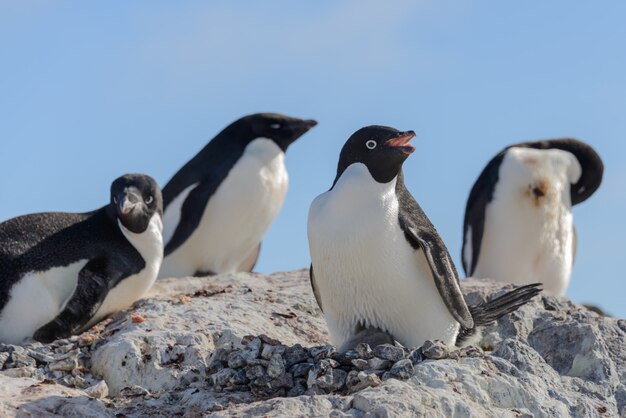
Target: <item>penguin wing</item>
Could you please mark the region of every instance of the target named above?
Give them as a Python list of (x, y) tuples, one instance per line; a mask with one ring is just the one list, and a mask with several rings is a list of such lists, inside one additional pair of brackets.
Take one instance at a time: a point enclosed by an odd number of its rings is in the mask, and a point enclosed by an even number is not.
[(472, 275), (476, 268), (480, 253), (485, 224), (485, 220), (487, 205), (492, 201), (495, 189), (499, 176), (499, 170), (506, 151), (503, 151), (491, 160), (484, 169), (474, 184), (467, 201), (464, 221), (462, 255), (462, 264), (467, 277)]
[(458, 321), (463, 328), (470, 329), (473, 327), (473, 319), (460, 288), (459, 284), (458, 275), (448, 252), (440, 238), (433, 232), (426, 230), (421, 230), (412, 226), (406, 226), (405, 233), (408, 238), (416, 244), (423, 251), (430, 268), (434, 281), (439, 293), (452, 316)]
[(321, 296), (320, 296), (318, 287), (316, 286), (313, 268), (313, 265), (311, 264), (309, 272), (310, 276), (310, 280), (313, 292), (318, 305), (320, 309), (323, 312)]
[(201, 220), (209, 200), (216, 191), (222, 180), (215, 179), (214, 181), (205, 181), (201, 183), (196, 187), (190, 191), (181, 207), (180, 220), (170, 240), (166, 243), (164, 251), (166, 257), (170, 254), (184, 243), (191, 235), (198, 226)]
[(247, 255), (240, 265), (238, 266), (237, 271), (252, 272), (258, 260), (262, 243), (260, 242), (257, 246), (253, 248), (251, 252)]

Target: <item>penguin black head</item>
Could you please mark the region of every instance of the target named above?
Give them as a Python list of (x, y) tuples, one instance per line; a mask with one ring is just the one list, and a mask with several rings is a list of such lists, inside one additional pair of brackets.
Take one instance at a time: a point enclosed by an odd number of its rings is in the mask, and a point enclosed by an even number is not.
[[(237, 137), (244, 142), (244, 145), (258, 138), (267, 138), (273, 140), (284, 152), (292, 143), (317, 124), (316, 120), (305, 120), (275, 113), (259, 113), (246, 116), (236, 121), (223, 131), (229, 131), (229, 137)], [(239, 135), (232, 135), (234, 133)]]
[(125, 228), (134, 233), (141, 233), (146, 230), (154, 214), (157, 213), (162, 217), (163, 209), (163, 201), (161, 191), (155, 180), (149, 176), (141, 174), (127, 174), (120, 177), (113, 182), (111, 186), (111, 199), (110, 204), (114, 211), (115, 215), (120, 221)]
[(341, 151), (335, 183), (339, 178), (344, 170), (354, 163), (361, 163), (365, 165), (374, 179), (380, 183), (388, 183), (398, 175), (405, 160), (415, 149), (409, 142), (416, 134), (412, 131), (401, 131), (387, 126), (368, 126), (358, 130), (348, 139)]

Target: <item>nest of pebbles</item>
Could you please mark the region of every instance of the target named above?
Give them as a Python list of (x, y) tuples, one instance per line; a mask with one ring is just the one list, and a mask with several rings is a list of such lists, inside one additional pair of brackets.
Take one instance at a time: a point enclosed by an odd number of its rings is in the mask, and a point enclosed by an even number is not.
[(372, 348), (367, 344), (363, 343), (344, 353), (337, 353), (334, 346), (320, 346), (305, 348), (299, 344), (289, 347), (264, 335), (257, 336), (247, 336), (242, 340), (243, 348), (221, 347), (214, 352), (209, 362), (208, 381), (214, 391), (219, 392), (250, 391), (253, 395), (262, 398), (338, 393), (339, 394), (352, 394), (368, 387), (378, 386), (387, 379), (407, 380), (414, 375), (416, 364), (429, 359), (437, 359), (481, 356), (483, 351), (478, 348), (469, 347), (451, 353), (441, 341), (427, 341), (422, 347), (415, 349), (408, 349), (398, 344), (384, 344)]
[[(305, 347), (299, 344), (287, 346), (265, 335), (244, 337), (239, 344), (231, 342), (220, 346), (210, 356), (206, 373), (201, 373), (207, 380), (196, 385), (218, 393), (249, 392), (257, 398), (288, 397), (321, 394), (352, 394), (368, 387), (378, 386), (387, 379), (407, 380), (414, 375), (416, 365), (424, 360), (481, 356), (482, 349), (469, 347), (451, 353), (441, 341), (428, 341), (420, 348), (408, 349), (398, 344), (383, 344), (373, 348), (363, 343), (344, 353), (338, 353), (334, 346), (323, 346)], [(105, 383), (90, 373), (91, 353), (105, 341), (94, 334), (86, 333), (46, 345), (36, 342), (19, 346), (0, 343), (0, 374), (12, 377), (28, 377), (43, 381), (54, 382), (68, 387), (81, 389), (91, 396), (101, 398), (109, 395)], [(139, 396), (143, 393), (128, 394), (124, 390), (121, 396)]]

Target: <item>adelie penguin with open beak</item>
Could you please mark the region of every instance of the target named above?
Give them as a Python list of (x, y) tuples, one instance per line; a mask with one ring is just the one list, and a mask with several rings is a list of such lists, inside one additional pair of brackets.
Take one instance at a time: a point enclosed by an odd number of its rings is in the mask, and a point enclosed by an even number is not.
[(481, 306), (468, 307), (461, 291), (457, 272), (446, 247), (430, 221), (405, 186), (401, 166), (416, 149), (408, 142), (416, 135), (411, 131), (402, 132), (386, 126), (369, 126), (356, 131), (347, 141), (340, 154), (337, 173), (330, 190), (317, 197), (309, 209), (308, 234), (312, 263), (310, 274), (315, 296), (324, 314), (333, 341), (342, 352), (373, 336), (386, 336), (389, 341), (378, 339), (376, 344), (395, 340), (408, 347), (421, 346), (425, 340), (439, 339), (450, 345), (459, 344), (478, 327), (516, 309), (539, 292), (537, 285), (519, 288)]

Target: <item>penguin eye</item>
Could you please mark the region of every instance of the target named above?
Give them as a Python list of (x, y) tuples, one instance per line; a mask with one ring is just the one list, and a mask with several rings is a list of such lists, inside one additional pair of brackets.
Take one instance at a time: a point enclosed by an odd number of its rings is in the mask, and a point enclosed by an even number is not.
[(154, 199), (153, 196), (147, 196), (149, 197), (145, 198), (145, 202), (146, 204), (150, 204), (152, 203)]
[(113, 199), (114, 204), (117, 204), (118, 202), (118, 200), (116, 196), (114, 196)]
[(371, 150), (377, 147), (377, 142), (373, 140), (368, 140), (366, 143), (366, 147)]
[(280, 129), (281, 125), (278, 123), (273, 123), (275, 124), (271, 124), (270, 127), (272, 129)]

